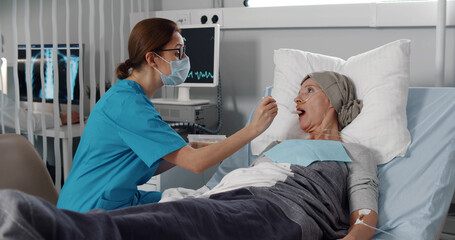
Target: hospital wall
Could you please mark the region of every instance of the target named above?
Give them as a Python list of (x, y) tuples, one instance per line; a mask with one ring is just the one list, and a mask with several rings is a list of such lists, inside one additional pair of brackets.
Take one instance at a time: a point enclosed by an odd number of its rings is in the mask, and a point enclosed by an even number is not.
[[(273, 53), (275, 49), (284, 48), (294, 48), (339, 57), (344, 59), (370, 50), (397, 39), (411, 39), (411, 86), (434, 86), (436, 73), (435, 68), (436, 27), (425, 27), (336, 27), (268, 28), (222, 29), (221, 34), (220, 57), (220, 75), (223, 87), (224, 111), (223, 119), (224, 123), (223, 131), (229, 135), (242, 127), (248, 119), (251, 109), (262, 95), (262, 91), (265, 87), (273, 84), (274, 65), (273, 60)], [(452, 25), (447, 28), (446, 36), (445, 67), (445, 81), (444, 86), (455, 87), (455, 29)], [(162, 0), (155, 4), (155, 11), (173, 11), (189, 9), (203, 9), (213, 7), (216, 1), (202, 0), (195, 1), (173, 0)], [(243, 1), (224, 0), (224, 8), (242, 8)], [(448, 20), (453, 18), (449, 11)], [(207, 90), (200, 90), (203, 95)]]
[[(220, 75), (222, 83), (223, 107), (223, 126), (221, 134), (231, 135), (246, 124), (251, 110), (260, 98), (265, 87), (272, 85), (274, 68), (273, 51), (280, 48), (293, 48), (345, 58), (367, 51), (394, 40), (406, 38), (411, 40), (411, 86), (433, 86), (435, 77), (435, 27), (397, 27), (297, 27), (265, 28), (222, 28), (221, 33), (220, 58)], [(100, 50), (99, 38), (100, 40), (99, 1), (95, 1), (95, 18), (93, 24), (95, 31), (95, 47), (91, 48), (89, 34), (90, 18), (89, 1), (82, 1), (82, 40), (85, 47), (84, 75), (86, 86), (89, 82), (91, 67), (96, 69), (96, 78), (100, 77), (99, 64), (100, 54), (106, 55), (106, 82), (114, 77), (114, 68), (109, 64), (111, 57), (118, 63), (125, 60), (121, 58), (122, 54), (126, 57), (127, 41), (130, 30), (130, 21), (129, 14), (141, 11), (159, 12), (194, 9), (210, 9), (219, 1), (201, 0), (159, 0), (149, 1), (148, 10), (143, 2), (141, 7), (138, 0), (129, 1), (113, 0), (104, 2), (105, 22), (104, 29), (106, 38), (104, 50)], [(0, 0), (0, 22), (2, 35), (3, 55), (12, 60), (14, 54), (12, 12), (13, 0)], [(208, 180), (213, 169), (202, 176), (202, 180), (190, 174), (183, 174), (181, 168), (175, 168), (163, 175), (161, 181), (163, 190), (169, 187), (181, 186), (195, 189)], [(452, 24), (447, 28), (445, 78), (445, 86), (455, 87), (455, 30)], [(30, 35), (32, 44), (40, 44), (38, 21), (40, 1), (30, 0)], [(43, 34), (45, 43), (52, 43), (51, 0), (43, 0), (44, 9), (43, 14)], [(70, 43), (78, 43), (78, 1), (68, 1), (71, 9), (70, 20)], [(24, 11), (24, 1), (17, 1), (17, 34), (18, 44), (25, 44)], [(65, 1), (58, 0), (57, 8), (58, 18), (57, 26), (59, 43), (65, 43)], [(191, 90), (191, 96), (210, 99), (216, 102), (216, 89), (201, 88)], [(224, 8), (243, 8), (242, 0), (224, 0)], [(85, 113), (89, 112), (89, 100), (85, 97)], [(95, 53), (95, 63), (89, 61), (89, 53)], [(123, 1), (123, 27), (121, 30), (121, 5)], [(13, 80), (10, 76), (8, 89), (12, 89)], [(114, 12), (112, 25), (110, 10), (112, 6)], [(111, 45), (111, 38), (114, 38), (114, 46)], [(10, 68), (14, 62), (8, 61)], [(124, 44), (120, 45), (122, 36)]]
[[(433, 86), (435, 77), (435, 27), (301, 27), (282, 28), (264, 28), (222, 29), (221, 33), (220, 58), (220, 75), (222, 83), (223, 105), (223, 128), (221, 134), (231, 135), (245, 125), (251, 110), (262, 95), (263, 89), (267, 86), (272, 85), (274, 68), (273, 59), (273, 50), (281, 48), (294, 48), (338, 57), (346, 59), (351, 56), (367, 51), (394, 40), (406, 38), (411, 40), (411, 86)], [(97, 13), (94, 21), (97, 42), (96, 48), (91, 49), (89, 45), (90, 40), (88, 34), (83, 34), (83, 41), (85, 45), (85, 68), (84, 75), (87, 80), (90, 67), (94, 67), (99, 77), (99, 63), (89, 63), (88, 58), (90, 52), (95, 51), (97, 60), (102, 52), (106, 57), (106, 81), (114, 77), (113, 68), (109, 63), (109, 58), (113, 56), (118, 64), (121, 60), (121, 51), (125, 51), (130, 28), (128, 14), (139, 10), (138, 1), (133, 1), (132, 9), (129, 1), (124, 1), (124, 29), (118, 29), (120, 18), (120, 1), (114, 0), (114, 20), (115, 24), (114, 51), (111, 51), (110, 37), (113, 29), (110, 20), (111, 5), (106, 1), (104, 6), (106, 17), (105, 34), (107, 38), (104, 51), (99, 51), (99, 18)], [(149, 2), (148, 8), (152, 12), (212, 8), (217, 1), (201, 0), (186, 1), (182, 0), (157, 0)], [(4, 55), (8, 58), (12, 57), (15, 49), (12, 42), (12, 0), (2, 0), (0, 10), (0, 21), (2, 28)], [(449, 26), (446, 35), (446, 49), (445, 86), (455, 87), (455, 30), (453, 26)], [(58, 38), (60, 43), (65, 43), (65, 28), (64, 24), (65, 8), (65, 1), (58, 1), (58, 14), (60, 20), (58, 24)], [(52, 23), (50, 19), (51, 9), (45, 9), (44, 30), (44, 41), (52, 44)], [(191, 89), (191, 95), (216, 101), (216, 89)], [(75, 30), (70, 32), (70, 38), (73, 43), (78, 41), (77, 28), (77, 10), (71, 17), (70, 28)], [(24, 35), (23, 18), (18, 17), (17, 22), (18, 44), (25, 44)], [(31, 43), (39, 43), (39, 30), (36, 21), (31, 21)], [(83, 6), (82, 19), (84, 26), (89, 26), (89, 7), (87, 1), (82, 1)], [(30, 1), (31, 19), (37, 19), (39, 12), (39, 1)], [(224, 0), (224, 8), (242, 8), (242, 0)], [(22, 1), (17, 1), (18, 13), (23, 11), (24, 6)], [(72, 10), (78, 8), (78, 1), (69, 1)], [(124, 37), (124, 46), (120, 46), (120, 36), (122, 32)], [(52, 0), (42, 0), (46, 4), (50, 4)], [(142, 1), (142, 10), (145, 11), (144, 1)], [(89, 31), (88, 27), (84, 27), (85, 32)], [(88, 101), (85, 101), (87, 110)], [(12, 61), (7, 62), (11, 65)]]

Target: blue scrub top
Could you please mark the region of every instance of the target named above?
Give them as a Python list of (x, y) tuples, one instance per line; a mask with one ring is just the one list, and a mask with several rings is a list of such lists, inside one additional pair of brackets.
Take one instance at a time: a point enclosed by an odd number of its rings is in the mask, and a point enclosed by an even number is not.
[(183, 147), (186, 143), (168, 124), (164, 122), (152, 103), (147, 97), (139, 84), (130, 80), (120, 80), (109, 89), (93, 108), (83, 133), (73, 161), (73, 167), (63, 187), (56, 207), (81, 212), (85, 212), (89, 210), (98, 208), (109, 210), (160, 201), (161, 192), (146, 192), (137, 190), (137, 186), (145, 183), (152, 177), (161, 161), (162, 157)]

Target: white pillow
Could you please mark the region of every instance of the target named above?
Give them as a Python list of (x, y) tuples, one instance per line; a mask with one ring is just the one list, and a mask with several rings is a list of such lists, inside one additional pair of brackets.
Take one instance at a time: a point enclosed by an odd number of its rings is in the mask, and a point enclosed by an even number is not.
[(278, 140), (305, 138), (309, 135), (300, 129), (297, 115), (291, 113), (295, 108), (294, 100), (300, 88), (300, 83), (307, 74), (320, 71), (335, 71), (350, 77), (355, 85), (358, 99), (363, 99), (363, 107), (361, 112), (354, 121), (342, 130), (342, 136), (346, 142), (355, 142), (360, 143), (372, 149), (379, 164), (385, 163), (397, 156), (404, 156), (411, 141), (410, 134), (407, 128), (406, 107), (408, 93), (410, 60), (410, 40), (398, 40), (361, 54), (353, 56), (346, 60), (335, 57), (293, 49), (283, 49), (275, 50), (274, 55), (275, 71), (272, 95), (277, 101), (279, 110), (275, 119), (269, 128), (262, 134), (252, 141), (251, 145), (252, 153), (257, 156), (271, 141)]

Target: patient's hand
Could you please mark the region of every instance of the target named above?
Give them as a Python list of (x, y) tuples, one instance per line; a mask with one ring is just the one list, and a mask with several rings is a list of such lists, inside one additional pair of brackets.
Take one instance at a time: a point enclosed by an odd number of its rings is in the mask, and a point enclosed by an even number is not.
[(261, 101), (256, 109), (255, 113), (252, 120), (250, 124), (255, 129), (258, 131), (258, 135), (266, 130), (270, 125), (277, 114), (278, 110), (276, 102), (271, 96), (266, 96), (268, 97), (264, 97), (262, 101)]
[[(355, 210), (357, 211), (352, 212), (350, 216), (350, 220), (351, 226), (349, 230), (347, 235), (343, 238), (340, 240), (368, 240), (372, 238), (375, 232), (375, 229), (373, 229), (362, 224), (356, 224), (357, 220), (359, 217), (359, 210)], [(375, 227), (377, 224), (378, 220), (378, 216), (376, 212), (372, 210), (369, 214), (365, 215), (361, 218), (363, 222), (370, 226)]]
[[(74, 123), (78, 123), (79, 121), (79, 113), (75, 111), (72, 111), (71, 114), (71, 121), (74, 125)], [(67, 114), (65, 111), (65, 113), (61, 113), (60, 116), (62, 124), (62, 125), (66, 125), (68, 123)]]

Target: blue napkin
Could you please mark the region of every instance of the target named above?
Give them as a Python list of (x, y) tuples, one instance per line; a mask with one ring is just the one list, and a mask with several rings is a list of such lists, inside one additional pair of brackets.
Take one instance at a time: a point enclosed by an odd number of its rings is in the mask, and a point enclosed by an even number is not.
[(312, 140), (294, 139), (290, 140), (285, 140), (263, 154), (276, 163), (287, 163), (305, 166), (305, 167), (316, 161), (331, 161), (352, 162), (341, 142), (337, 141), (321, 140)]

